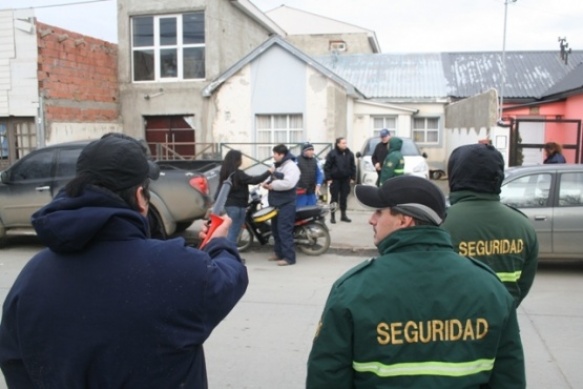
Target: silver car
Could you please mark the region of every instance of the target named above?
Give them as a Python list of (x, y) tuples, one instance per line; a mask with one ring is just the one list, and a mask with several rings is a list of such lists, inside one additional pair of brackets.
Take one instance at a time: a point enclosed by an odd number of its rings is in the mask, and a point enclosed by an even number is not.
[(522, 211), (529, 219), (535, 228), (539, 242), (539, 257), (543, 259), (583, 259), (583, 165), (567, 164), (551, 164), (508, 168), (502, 186), (501, 201)]

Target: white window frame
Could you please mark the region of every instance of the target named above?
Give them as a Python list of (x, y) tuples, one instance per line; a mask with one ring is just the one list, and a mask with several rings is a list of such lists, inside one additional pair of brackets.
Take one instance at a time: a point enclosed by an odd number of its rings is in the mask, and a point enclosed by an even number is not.
[[(398, 117), (394, 115), (371, 115), (373, 131), (372, 137), (379, 137), (381, 129), (388, 129), (392, 136), (396, 134), (397, 124)], [(375, 124), (378, 120), (382, 120), (382, 126), (379, 127)]]
[[(413, 117), (411, 125), (412, 137), (415, 143), (421, 145), (436, 145), (440, 143), (441, 134), (440, 127), (440, 117)], [(428, 133), (435, 133), (437, 139), (434, 141), (428, 141)], [(419, 120), (423, 120), (423, 128), (416, 128), (416, 121), (421, 121)], [(436, 128), (429, 128), (429, 121), (436, 121)], [(416, 134), (422, 134), (422, 139), (420, 139)]]
[(255, 157), (260, 160), (267, 159), (272, 156), (272, 150), (275, 145), (280, 144), (296, 144), (304, 141), (304, 119), (302, 113), (296, 114), (256, 114), (255, 119), (255, 139), (257, 144), (255, 150)]
[[(130, 21), (131, 68), (132, 80), (133, 83), (169, 82), (176, 81), (197, 81), (204, 80), (206, 76), (206, 65), (205, 63), (204, 76), (200, 78), (184, 78), (184, 61), (183, 50), (189, 48), (202, 48), (206, 55), (206, 30), (205, 33), (205, 42), (199, 43), (183, 44), (183, 14), (170, 14), (168, 15), (141, 15), (133, 17)], [(153, 17), (153, 29), (154, 41), (152, 46), (139, 46), (135, 47), (133, 42), (134, 32), (134, 28), (133, 19), (142, 17)], [(135, 80), (135, 75), (134, 52), (152, 50), (154, 53), (154, 80)], [(176, 69), (176, 77), (161, 77), (161, 51), (168, 49), (175, 49), (177, 58)], [(176, 18), (176, 44), (172, 45), (160, 45), (160, 19), (170, 19)], [(184, 13), (184, 15), (188, 14), (199, 13), (204, 15), (203, 11), (192, 12)]]

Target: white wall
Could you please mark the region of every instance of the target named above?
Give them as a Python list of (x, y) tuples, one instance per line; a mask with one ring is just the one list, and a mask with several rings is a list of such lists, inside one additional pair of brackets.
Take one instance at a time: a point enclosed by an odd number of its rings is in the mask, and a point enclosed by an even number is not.
[(7, 116), (33, 117), (37, 115), (38, 101), (37, 52), (37, 45), (36, 30), (32, 18), (34, 14), (32, 10), (0, 11), (0, 117)]

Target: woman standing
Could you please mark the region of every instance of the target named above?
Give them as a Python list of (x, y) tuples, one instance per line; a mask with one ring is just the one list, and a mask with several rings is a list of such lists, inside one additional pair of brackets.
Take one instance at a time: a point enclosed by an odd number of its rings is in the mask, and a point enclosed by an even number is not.
[(554, 142), (547, 142), (543, 147), (545, 155), (544, 164), (562, 164), (566, 163), (566, 160), (562, 154), (562, 146)]
[(220, 181), (221, 185), (230, 175), (232, 182), (232, 186), (226, 201), (225, 208), (227, 215), (232, 219), (232, 223), (228, 233), (227, 238), (236, 244), (239, 233), (245, 221), (246, 208), (248, 204), (249, 192), (248, 185), (256, 185), (266, 180), (275, 169), (272, 167), (262, 174), (255, 176), (250, 176), (240, 169), (242, 162), (242, 152), (232, 149), (226, 154), (221, 167), (220, 174)]

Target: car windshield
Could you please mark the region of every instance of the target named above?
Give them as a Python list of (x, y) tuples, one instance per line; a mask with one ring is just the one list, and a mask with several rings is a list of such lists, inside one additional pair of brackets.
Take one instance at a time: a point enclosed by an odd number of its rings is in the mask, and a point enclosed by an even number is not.
[[(401, 138), (403, 141), (401, 152), (403, 156), (417, 156), (421, 155), (421, 154), (417, 146), (411, 139), (405, 138)], [(376, 146), (380, 142), (380, 138), (373, 138), (368, 141), (365, 149), (363, 155), (367, 156), (371, 156)]]

